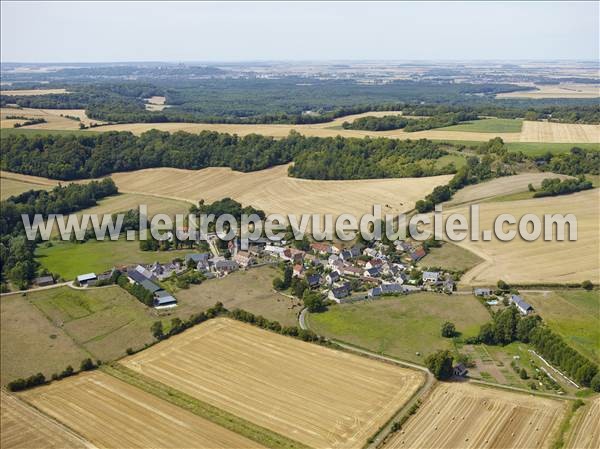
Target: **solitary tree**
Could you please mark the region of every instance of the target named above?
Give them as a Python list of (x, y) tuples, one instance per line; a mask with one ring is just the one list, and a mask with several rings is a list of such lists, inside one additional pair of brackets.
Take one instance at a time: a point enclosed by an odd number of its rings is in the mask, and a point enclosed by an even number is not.
[(449, 351), (445, 350), (440, 350), (435, 353), (431, 354), (425, 359), (425, 363), (427, 367), (438, 380), (446, 380), (452, 377), (453, 371), (452, 366), (453, 358)]
[(151, 329), (152, 335), (158, 340), (162, 339), (164, 336), (163, 328), (162, 323), (161, 321), (157, 321), (152, 324)]
[(454, 337), (456, 334), (456, 329), (454, 324), (450, 322), (445, 322), (442, 326), (441, 330), (441, 334), (443, 337), (450, 338)]

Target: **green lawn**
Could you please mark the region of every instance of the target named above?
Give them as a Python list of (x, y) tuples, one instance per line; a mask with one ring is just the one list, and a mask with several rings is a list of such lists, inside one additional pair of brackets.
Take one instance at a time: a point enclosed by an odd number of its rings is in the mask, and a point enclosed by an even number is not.
[(443, 242), (441, 248), (431, 248), (429, 252), (419, 263), (420, 266), (425, 267), (437, 267), (452, 271), (466, 271), (483, 261), (480, 257), (470, 251), (449, 242)]
[(512, 119), (506, 119), (490, 118), (488, 119), (483, 119), (470, 121), (451, 126), (440, 128), (440, 130), (449, 131), (473, 132), (488, 133), (517, 133), (521, 132), (522, 124), (522, 120)]
[(568, 344), (597, 363), (600, 363), (600, 293), (597, 289), (593, 291), (573, 290), (556, 290), (547, 295), (542, 293), (529, 293), (523, 294), (524, 298), (533, 305), (535, 309), (552, 329), (563, 337)]
[(139, 251), (139, 241), (127, 241), (123, 239), (116, 241), (97, 241), (93, 240), (83, 243), (75, 243), (59, 241), (52, 241), (50, 246), (41, 243), (36, 252), (37, 259), (43, 267), (65, 279), (73, 279), (79, 274), (91, 272), (99, 273), (110, 269), (116, 265), (132, 264), (139, 263), (166, 262), (178, 257), (182, 257), (191, 251), (187, 250), (169, 251), (161, 252)]
[(76, 290), (69, 287), (63, 287), (28, 293), (27, 298), (54, 325), (63, 329), (73, 340), (96, 358), (105, 361), (111, 360), (124, 356), (128, 347), (139, 349), (153, 340), (150, 330), (152, 323), (158, 319), (153, 310), (145, 306), (134, 297), (118, 286)]
[[(320, 314), (310, 314), (309, 321), (310, 327), (320, 334), (375, 351), (422, 364), (425, 356), (439, 349), (453, 349), (452, 340), (440, 336), (441, 325), (446, 321), (452, 321), (463, 337), (476, 335), (481, 324), (489, 321), (490, 317), (486, 309), (471, 295), (456, 295), (450, 296), (432, 293), (418, 293), (404, 296), (382, 298), (376, 300), (330, 306), (328, 311)], [(420, 352), (420, 357), (415, 352)]]

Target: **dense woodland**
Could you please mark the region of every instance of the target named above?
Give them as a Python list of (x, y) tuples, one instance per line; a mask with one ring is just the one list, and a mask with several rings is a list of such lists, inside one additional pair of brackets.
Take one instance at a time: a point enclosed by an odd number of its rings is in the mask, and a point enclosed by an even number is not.
[(354, 129), (361, 130), (380, 131), (398, 129), (403, 129), (407, 132), (412, 132), (445, 127), (455, 125), (465, 121), (476, 120), (479, 118), (476, 113), (458, 112), (446, 112), (420, 119), (412, 119), (396, 115), (397, 116), (390, 115), (379, 117), (370, 116), (359, 118), (351, 123), (343, 122), (343, 129)]
[(542, 197), (563, 195), (585, 190), (591, 189), (593, 186), (592, 182), (586, 179), (583, 175), (581, 178), (573, 179), (568, 179), (562, 180), (558, 178), (548, 178), (543, 180), (540, 189), (534, 193), (534, 198)]
[(31, 223), (35, 214), (41, 214), (45, 219), (50, 214), (67, 214), (96, 205), (97, 200), (118, 193), (117, 188), (112, 179), (108, 178), (99, 182), (95, 181), (83, 185), (77, 184), (70, 184), (64, 187), (59, 185), (50, 191), (38, 190), (31, 190), (10, 198), (0, 203), (0, 209), (2, 213), (0, 217), (0, 273), (2, 285), (8, 279), (20, 288), (26, 288), (35, 276), (37, 265), (34, 256), (37, 241), (29, 241), (26, 237), (21, 215), (27, 214)]
[(39, 136), (11, 135), (2, 138), (0, 166), (3, 170), (64, 180), (98, 177), (115, 172), (155, 167), (171, 167), (187, 169), (199, 169), (207, 167), (228, 167), (243, 172), (259, 170), (294, 161), (296, 165), (289, 171), (292, 176), (313, 179), (352, 179), (425, 176), (454, 172), (456, 168), (451, 164), (441, 168), (436, 168), (436, 160), (447, 154), (439, 145), (426, 140), (408, 141), (385, 139), (325, 138), (305, 137), (293, 132), (286, 138), (277, 140), (270, 137), (250, 135), (244, 137), (207, 131), (197, 134), (160, 132), (153, 129), (138, 137), (128, 132), (97, 133), (88, 135), (53, 135)]

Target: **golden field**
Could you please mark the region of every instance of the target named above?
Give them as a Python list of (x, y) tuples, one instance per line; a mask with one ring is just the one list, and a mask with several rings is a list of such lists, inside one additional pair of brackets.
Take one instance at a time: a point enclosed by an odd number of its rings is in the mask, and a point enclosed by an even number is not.
[(51, 186), (31, 183), (9, 178), (0, 177), (0, 200), (4, 200), (11, 196), (14, 196), (30, 190), (47, 190), (51, 188)]
[(79, 375), (22, 393), (20, 397), (51, 417), (64, 424), (100, 448), (156, 448), (167, 449), (194, 448), (229, 449), (258, 448), (258, 444), (202, 418), (110, 376), (97, 371)]
[(0, 446), (4, 449), (75, 449), (96, 448), (92, 444), (82, 439), (67, 428), (58, 423), (26, 404), (15, 396), (7, 394), (2, 390), (0, 394), (0, 408), (1, 412), (0, 427)]
[(121, 361), (126, 367), (251, 422), (315, 448), (360, 448), (416, 391), (424, 379), (421, 373), (286, 337), (226, 318), (217, 318), (204, 323)]
[(532, 90), (528, 91), (521, 91), (502, 93), (495, 96), (498, 98), (530, 98), (534, 99), (553, 98), (595, 98), (600, 97), (600, 85), (596, 84), (566, 83), (562, 83), (554, 85), (531, 85)]
[(520, 142), (559, 142), (568, 143), (572, 142), (577, 143), (595, 143), (600, 142), (600, 125), (571, 124), (535, 121), (524, 121), (521, 133)]
[(161, 111), (166, 107), (165, 102), (166, 100), (164, 96), (154, 96), (147, 99), (146, 100), (145, 109), (149, 111)]
[(442, 383), (437, 386), (415, 415), (410, 418), (400, 431), (394, 434), (385, 445), (385, 449), (405, 449), (427, 448), (446, 449), (549, 448), (565, 409), (565, 404), (559, 401), (459, 383), (450, 384)]
[[(20, 119), (6, 119), (7, 116), (23, 116), (29, 119), (43, 118), (47, 122), (23, 127), (23, 129), (54, 130), (79, 130), (79, 124), (82, 123), (88, 126), (93, 123), (96, 124), (102, 124), (103, 122), (91, 119), (87, 116), (84, 109), (46, 109), (24, 108), (0, 108), (0, 128), (13, 128), (15, 123), (22, 123), (26, 120)], [(81, 121), (73, 120), (65, 116), (78, 117)]]
[(572, 429), (566, 445), (567, 449), (597, 449), (600, 445), (600, 398), (596, 398), (580, 410), (578, 419)]
[[(580, 282), (588, 279), (597, 284), (600, 280), (600, 262), (598, 258), (600, 251), (600, 237), (598, 230), (600, 203), (600, 191), (596, 189), (561, 196), (512, 201), (484, 203), (480, 205), (480, 230), (493, 229), (494, 220), (499, 214), (510, 213), (518, 220), (525, 214), (534, 214), (542, 220), (542, 238), (529, 242), (517, 237), (509, 242), (502, 242), (493, 237), (492, 241), (463, 241), (454, 243), (473, 252), (485, 261), (469, 271), (462, 277), (461, 282), (468, 284), (495, 284), (500, 278), (510, 283), (559, 283)], [(543, 222), (544, 214), (565, 214), (573, 213), (577, 220), (577, 241), (543, 241)], [(468, 206), (462, 206), (444, 211), (444, 216), (456, 212), (468, 215)], [(518, 230), (517, 225), (510, 225), (510, 229)]]
[(55, 94), (59, 94), (68, 93), (66, 89), (62, 88), (58, 88), (54, 89), (34, 89), (12, 90), (1, 90), (0, 95), (13, 96), (33, 96)]
[(344, 213), (362, 214), (371, 211), (374, 204), (381, 204), (383, 213), (395, 214), (412, 209), (416, 201), (422, 198), (436, 186), (446, 184), (453, 176), (447, 175), (423, 178), (406, 178), (340, 181), (323, 181), (292, 178), (287, 176), (287, 164), (259, 171), (246, 173), (218, 167), (195, 170), (164, 168), (148, 169), (130, 172), (115, 173), (111, 176), (122, 193), (141, 193), (192, 202), (196, 202), (202, 199), (209, 203), (227, 197), (231, 197), (245, 206), (250, 205), (270, 213), (294, 214), (313, 213), (338, 215)]

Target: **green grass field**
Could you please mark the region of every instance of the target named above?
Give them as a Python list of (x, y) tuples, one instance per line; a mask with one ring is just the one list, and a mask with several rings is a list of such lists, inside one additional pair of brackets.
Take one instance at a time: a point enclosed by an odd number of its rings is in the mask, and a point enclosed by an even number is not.
[(450, 163), (454, 163), (455, 167), (458, 169), (466, 165), (466, 158), (459, 154), (448, 154), (436, 160), (436, 165), (435, 163), (436, 168), (442, 168)]
[(425, 267), (438, 267), (453, 271), (466, 271), (483, 261), (480, 257), (473, 253), (450, 242), (443, 242), (441, 248), (431, 248), (429, 252), (419, 263), (420, 266)]
[(128, 347), (138, 349), (153, 340), (150, 330), (151, 325), (157, 318), (154, 311), (144, 305), (124, 290), (117, 286), (77, 290), (67, 287), (63, 287), (28, 293), (28, 298), (55, 326), (63, 328), (73, 340), (96, 358), (105, 361), (111, 360), (124, 356)]
[(77, 275), (90, 272), (100, 273), (110, 269), (114, 266), (139, 263), (166, 262), (178, 257), (183, 257), (191, 251), (187, 250), (167, 251), (162, 252), (140, 251), (138, 242), (121, 239), (117, 241), (97, 241), (93, 240), (83, 243), (75, 243), (59, 241), (52, 241), (50, 246), (41, 243), (36, 252), (37, 260), (50, 272), (59, 274), (63, 278), (69, 280), (74, 279)]
[(597, 289), (593, 291), (571, 290), (556, 290), (549, 294), (537, 293), (527, 293), (523, 295), (526, 301), (530, 302), (548, 325), (552, 329), (563, 337), (568, 344), (597, 363), (600, 363), (600, 294)]
[(27, 377), (41, 371), (48, 379), (53, 373), (63, 371), (68, 364), (78, 369), (81, 360), (90, 356), (86, 350), (78, 346), (63, 329), (52, 324), (29, 300), (33, 293), (26, 295), (14, 295), (3, 297), (0, 301), (0, 380), (2, 385), (20, 377)]
[(320, 314), (310, 314), (309, 321), (310, 327), (320, 334), (375, 351), (422, 364), (427, 355), (439, 349), (453, 349), (452, 340), (441, 337), (440, 330), (445, 321), (452, 321), (463, 337), (477, 335), (480, 325), (490, 320), (489, 312), (471, 295), (458, 295), (450, 296), (433, 293), (418, 293), (405, 296), (381, 298), (376, 300), (330, 306), (328, 311)]
[(225, 307), (229, 309), (239, 308), (272, 320), (279, 321), (282, 325), (293, 326), (297, 325), (297, 314), (301, 308), (298, 301), (294, 301), (274, 291), (272, 287), (273, 278), (280, 274), (276, 268), (269, 266), (265, 266), (244, 271), (238, 271), (223, 278), (208, 280), (199, 285), (193, 285), (188, 289), (179, 290), (174, 293), (180, 303), (173, 313), (183, 319), (193, 313), (197, 313), (213, 306), (217, 302), (222, 302)]
[(483, 119), (470, 121), (451, 126), (440, 128), (440, 130), (449, 131), (496, 133), (517, 133), (521, 132), (523, 120), (490, 118), (488, 119)]

